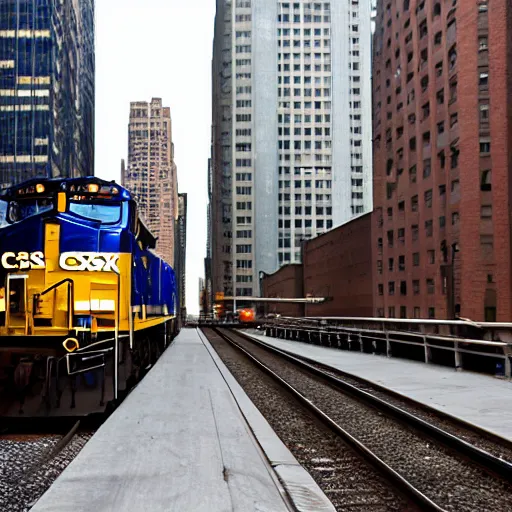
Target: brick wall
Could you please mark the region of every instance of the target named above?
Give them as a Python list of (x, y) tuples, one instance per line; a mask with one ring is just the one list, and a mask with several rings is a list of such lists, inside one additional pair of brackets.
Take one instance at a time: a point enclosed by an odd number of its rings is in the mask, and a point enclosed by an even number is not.
[(374, 316), (451, 318), (456, 314), (478, 321), (487, 320), (509, 321), (512, 309), (510, 252), (512, 169), (511, 44), (512, 38), (510, 29), (512, 6), (510, 0), (495, 0), (489, 4), (467, 1), (454, 3), (434, 0), (402, 2), (386, 2), (378, 0), (373, 63), (374, 121), (374, 179), (373, 266), (376, 278), (374, 290)]
[(267, 313), (277, 313), (287, 316), (371, 316), (373, 308), (372, 300), (371, 214), (366, 214), (305, 243), (303, 251), (303, 265), (288, 265), (271, 275), (266, 276), (262, 281), (263, 297), (300, 298), (309, 296), (320, 297), (329, 297), (329, 301), (319, 305), (271, 304), (267, 305)]
[(309, 241), (305, 245), (303, 258), (304, 272), (304, 290), (306, 295), (329, 297), (333, 299), (323, 304), (306, 306), (306, 316), (372, 316), (373, 305), (372, 290), (371, 214), (366, 214)]
[[(262, 297), (292, 298), (304, 298), (302, 282), (302, 276), (303, 270), (300, 264), (286, 265), (273, 274), (265, 276), (262, 281)], [(276, 313), (285, 316), (304, 316), (304, 305), (300, 304), (284, 304), (270, 303), (265, 306), (266, 313)]]

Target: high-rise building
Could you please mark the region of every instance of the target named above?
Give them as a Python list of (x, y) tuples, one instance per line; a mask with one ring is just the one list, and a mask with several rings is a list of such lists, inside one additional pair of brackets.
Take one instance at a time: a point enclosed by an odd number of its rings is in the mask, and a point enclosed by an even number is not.
[(212, 232), (213, 230), (212, 221), (212, 162), (210, 158), (208, 161), (208, 181), (207, 179), (208, 188), (207, 223), (207, 234), (206, 255), (204, 263), (205, 267), (205, 286), (208, 299), (210, 305), (214, 304), (212, 281)]
[(163, 107), (161, 98), (155, 98), (150, 102), (132, 102), (130, 107), (128, 163), (126, 170), (122, 164), (122, 184), (135, 195), (138, 205), (138, 212), (152, 233), (158, 238), (156, 252), (170, 264), (174, 266), (175, 222), (178, 216), (178, 200), (177, 169), (174, 159), (174, 146), (172, 140), (172, 128), (170, 108)]
[(371, 24), (369, 2), (339, 1), (311, 2), (307, 1), (285, 2), (274, 0), (217, 0), (213, 57), (212, 182), (212, 270), (214, 291), (236, 296), (250, 296), (259, 294), (259, 272), (272, 273), (281, 265), (300, 261), (301, 242), (372, 209), (371, 84)]
[(186, 319), (186, 241), (187, 219), (187, 193), (178, 193), (178, 214), (175, 233), (176, 237), (175, 245), (174, 268), (175, 273), (178, 284), (179, 305), (180, 313), (180, 317), (183, 323)]
[(374, 96), (374, 221), (375, 315), (392, 317), (451, 318), (459, 316), (477, 321), (509, 321), (512, 310), (511, 239), (510, 205), (512, 198), (512, 5), (509, 0), (404, 0), (389, 2), (382, 0), (378, 2), (374, 44), (373, 92)]
[(82, 0), (59, 2), (32, 0), (5, 0), (0, 3), (0, 189), (36, 176), (55, 177), (89, 176), (94, 174), (94, 0)]

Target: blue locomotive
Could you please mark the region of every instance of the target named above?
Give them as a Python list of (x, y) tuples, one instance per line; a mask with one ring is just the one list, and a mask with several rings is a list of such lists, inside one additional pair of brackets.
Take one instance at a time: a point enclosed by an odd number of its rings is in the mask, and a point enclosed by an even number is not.
[(138, 215), (136, 202), (127, 190), (115, 183), (92, 177), (67, 179), (34, 179), (3, 191), (0, 195), (0, 416), (31, 415), (82, 415), (103, 410), (107, 404), (114, 404), (155, 362), (177, 333), (177, 285), (173, 268), (153, 252), (157, 242)]

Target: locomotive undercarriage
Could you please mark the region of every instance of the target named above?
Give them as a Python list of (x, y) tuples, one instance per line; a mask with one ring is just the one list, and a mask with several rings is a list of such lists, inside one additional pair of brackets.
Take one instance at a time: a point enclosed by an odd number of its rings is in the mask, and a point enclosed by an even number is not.
[(75, 336), (79, 349), (67, 353), (62, 344), (67, 338), (44, 338), (45, 348), (33, 346), (37, 338), (17, 338), (17, 348), (12, 348), (13, 338), (8, 339), (10, 347), (0, 347), (0, 416), (8, 417), (59, 416), (83, 416), (93, 413), (101, 413), (114, 408), (137, 382), (145, 375), (171, 342), (174, 334), (171, 322), (133, 333), (133, 348), (130, 348), (130, 337), (128, 333), (120, 333), (118, 337), (118, 359), (117, 372), (114, 364), (116, 348), (114, 332), (102, 333), (92, 340), (89, 332), (80, 331)]

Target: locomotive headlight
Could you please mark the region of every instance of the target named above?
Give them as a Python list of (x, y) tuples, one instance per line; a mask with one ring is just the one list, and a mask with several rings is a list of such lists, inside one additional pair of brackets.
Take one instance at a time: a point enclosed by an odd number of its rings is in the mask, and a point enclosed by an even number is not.
[(99, 191), (99, 185), (97, 184), (92, 183), (88, 185), (88, 192), (93, 193), (98, 193)]
[(43, 193), (45, 190), (45, 188), (43, 184), (37, 184), (36, 187), (36, 192), (39, 193)]

